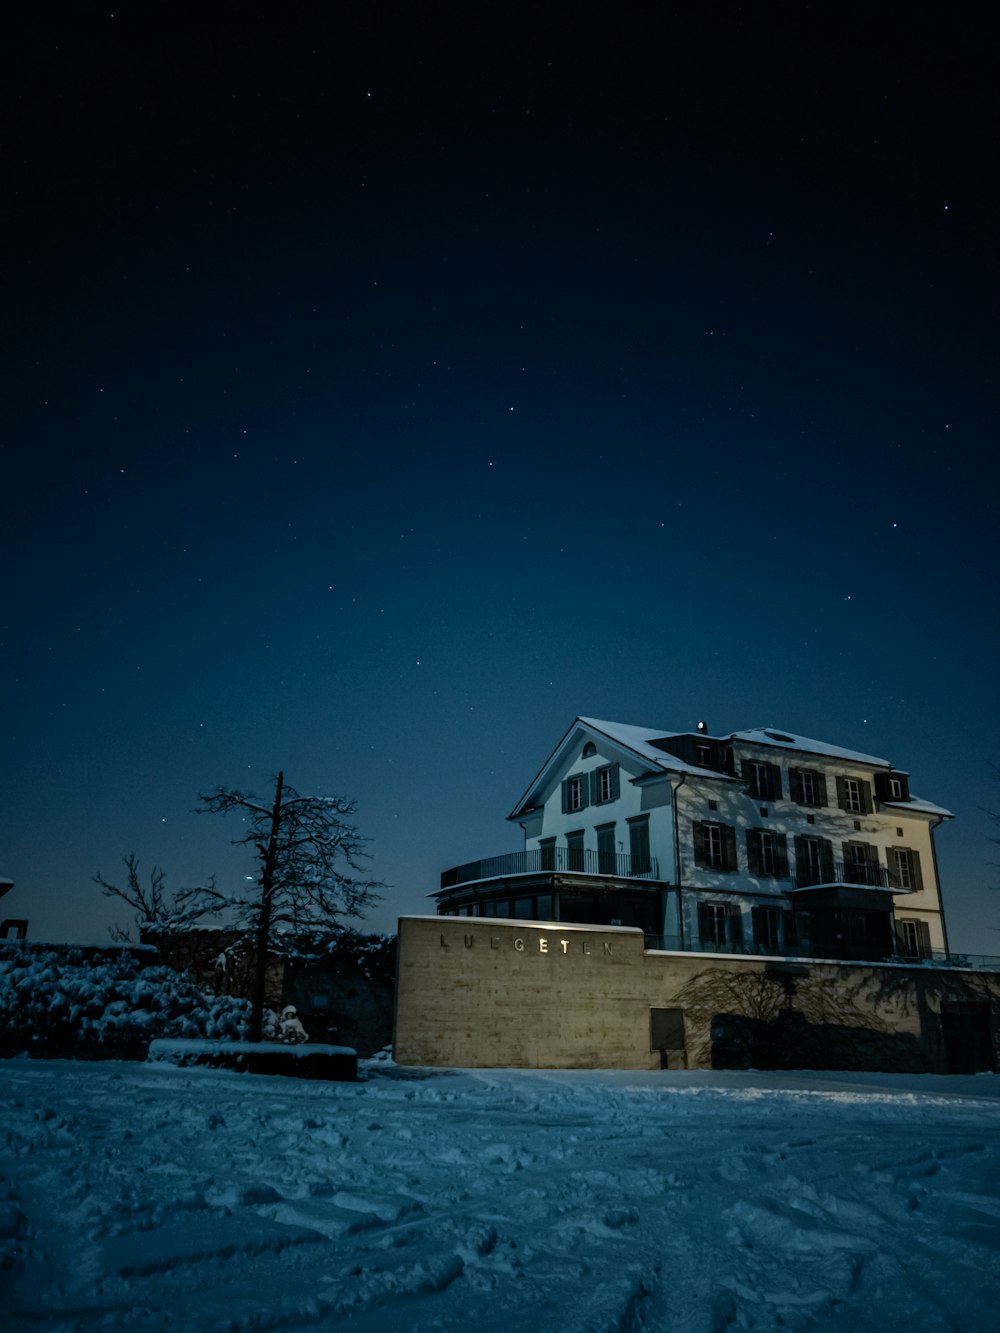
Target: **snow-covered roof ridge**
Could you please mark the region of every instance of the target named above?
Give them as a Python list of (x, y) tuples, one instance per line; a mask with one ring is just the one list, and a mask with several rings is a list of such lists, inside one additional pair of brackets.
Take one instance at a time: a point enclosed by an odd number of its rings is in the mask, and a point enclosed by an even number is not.
[[(889, 760), (810, 738), (804, 737), (773, 727), (759, 727), (715, 737), (706, 735), (706, 739), (742, 741), (783, 749), (790, 749), (885, 768), (895, 767)], [(669, 759), (662, 751), (651, 747), (650, 741), (696, 734), (692, 731), (682, 732), (644, 727), (584, 717), (579, 717), (577, 721), (593, 728), (643, 755), (660, 767), (669, 765), (672, 769), (678, 761)]]
[(881, 757), (871, 755), (791, 733), (778, 728), (766, 727), (734, 732), (727, 738), (734, 741), (741, 741), (768, 746), (779, 749), (789, 749), (889, 769), (894, 767), (891, 761)]

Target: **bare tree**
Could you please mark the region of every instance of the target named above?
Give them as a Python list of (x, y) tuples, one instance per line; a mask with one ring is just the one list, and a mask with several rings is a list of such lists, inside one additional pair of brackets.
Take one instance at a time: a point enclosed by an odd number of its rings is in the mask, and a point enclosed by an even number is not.
[[(138, 858), (132, 853), (122, 858), (128, 871), (124, 888), (109, 882), (98, 872), (93, 878), (108, 897), (115, 897), (123, 901), (133, 910), (135, 927), (139, 930), (160, 934), (175, 934), (189, 930), (205, 916), (219, 909), (221, 899), (215, 888), (214, 877), (210, 878), (206, 886), (183, 889), (168, 896), (165, 886), (166, 873), (154, 865), (150, 873), (148, 888), (141, 883)], [(131, 929), (116, 924), (108, 928), (112, 939), (121, 942), (129, 942)]]
[(318, 931), (336, 934), (346, 929), (347, 921), (360, 918), (378, 901), (384, 884), (364, 874), (367, 841), (349, 819), (356, 811), (356, 803), (339, 797), (302, 796), (284, 780), (283, 772), (277, 774), (273, 801), (267, 806), (250, 793), (222, 788), (200, 796), (200, 813), (237, 814), (248, 831), (234, 843), (253, 847), (259, 868), (253, 892), (223, 900), (236, 925), (254, 940), (254, 977), (250, 1041), (260, 1041), (262, 1031), (267, 952), (276, 933), (293, 937)]

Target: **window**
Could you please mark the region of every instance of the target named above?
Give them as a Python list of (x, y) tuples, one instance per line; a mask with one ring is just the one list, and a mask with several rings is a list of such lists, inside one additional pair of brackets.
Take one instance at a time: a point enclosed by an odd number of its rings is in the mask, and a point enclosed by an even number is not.
[(616, 763), (595, 769), (590, 776), (591, 786), (591, 800), (593, 804), (604, 804), (617, 800), (620, 794), (619, 783), (619, 767)]
[(832, 878), (832, 865), (827, 871), (826, 864), (829, 858), (825, 853), (824, 840), (817, 837), (804, 836), (795, 838), (796, 869), (796, 884), (801, 887), (819, 884)]
[(562, 787), (563, 801), (562, 805), (563, 813), (575, 813), (585, 808), (588, 803), (588, 784), (586, 775), (574, 775), (564, 780)]
[(878, 886), (881, 882), (881, 869), (876, 848), (864, 842), (845, 842), (843, 846), (844, 856), (844, 883), (867, 886)]
[(706, 744), (696, 744), (696, 763), (701, 766), (708, 767), (712, 767), (712, 747)]
[(702, 905), (702, 918), (704, 925), (702, 944), (725, 945), (727, 938), (726, 930), (727, 912), (725, 905), (710, 903)]
[(782, 782), (780, 766), (764, 762), (744, 760), (742, 764), (742, 775), (748, 786), (748, 793), (754, 799), (760, 801), (772, 801), (782, 799)]
[(902, 890), (919, 891), (922, 887), (919, 853), (912, 849), (901, 847), (893, 847), (888, 850), (887, 857), (890, 887)]
[(826, 783), (825, 776), (818, 771), (789, 768), (789, 787), (791, 799), (798, 804), (810, 806), (825, 806), (827, 802)]
[(881, 772), (874, 774), (875, 796), (882, 802), (906, 802), (910, 800), (910, 796), (907, 775), (898, 771), (893, 773)]
[(787, 872), (786, 838), (784, 834), (777, 833), (764, 829), (749, 829), (747, 835), (748, 867), (751, 875), (770, 877), (784, 876)]
[(903, 957), (912, 958), (922, 958), (931, 956), (929, 928), (926, 922), (914, 919), (899, 919), (897, 923), (897, 939), (900, 952)]
[(756, 856), (756, 869), (759, 874), (772, 875), (776, 873), (775, 860), (774, 839), (770, 831), (751, 831), (750, 837), (754, 840)]
[(862, 814), (872, 814), (872, 801), (870, 784), (863, 779), (853, 777), (837, 776), (836, 780), (837, 788), (838, 805), (843, 810), (851, 813)]
[(782, 913), (780, 909), (772, 907), (758, 907), (753, 909), (754, 943), (762, 952), (780, 952), (782, 945)]
[(721, 826), (712, 824), (704, 825), (705, 844), (704, 849), (706, 865), (711, 868), (724, 868), (724, 852)]
[(566, 834), (567, 852), (567, 869), (571, 871), (583, 871), (585, 867), (584, 834), (581, 830)]
[(631, 864), (631, 875), (648, 874), (651, 869), (648, 815), (638, 818), (628, 820)]
[(597, 827), (597, 837), (598, 874), (616, 874), (616, 862), (614, 832), (615, 828), (614, 823)]
[(735, 871), (737, 866), (735, 829), (727, 825), (713, 822), (709, 823), (694, 822), (692, 826), (695, 865), (704, 869), (720, 871)]
[(742, 949), (744, 938), (742, 913), (738, 905), (730, 903), (703, 902), (698, 904), (698, 933), (701, 947), (707, 949)]
[(596, 745), (592, 742), (587, 742), (583, 748), (581, 756), (584, 759), (593, 757), (597, 755)]

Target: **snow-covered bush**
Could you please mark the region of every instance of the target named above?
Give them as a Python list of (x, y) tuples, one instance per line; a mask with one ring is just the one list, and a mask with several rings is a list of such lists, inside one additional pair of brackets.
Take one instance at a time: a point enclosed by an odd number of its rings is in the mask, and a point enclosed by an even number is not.
[(165, 966), (143, 966), (126, 951), (88, 958), (79, 950), (41, 950), (25, 946), (0, 953), (0, 1055), (24, 1051), (56, 1055), (95, 1055), (104, 1047), (120, 1051), (138, 1050), (154, 1038), (188, 1038), (241, 1039), (246, 1033), (250, 1003), (239, 998), (204, 993), (190, 977)]

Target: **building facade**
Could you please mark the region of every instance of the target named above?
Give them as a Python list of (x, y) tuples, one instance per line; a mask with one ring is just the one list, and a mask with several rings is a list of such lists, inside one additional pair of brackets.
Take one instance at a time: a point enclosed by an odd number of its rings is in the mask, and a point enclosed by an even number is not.
[(770, 728), (711, 736), (703, 724), (688, 734), (577, 717), (507, 818), (524, 830), (523, 850), (458, 866), (444, 873), (435, 898), (439, 915), (567, 922), (640, 928), (649, 947), (669, 950), (866, 961), (948, 959), (948, 940), (933, 843), (934, 831), (951, 813), (911, 793), (908, 773), (887, 760)]

